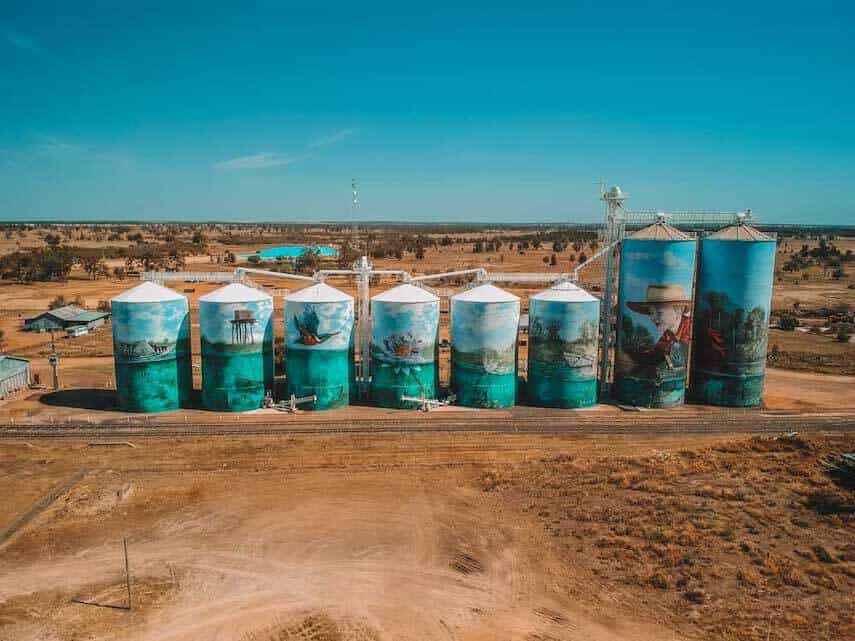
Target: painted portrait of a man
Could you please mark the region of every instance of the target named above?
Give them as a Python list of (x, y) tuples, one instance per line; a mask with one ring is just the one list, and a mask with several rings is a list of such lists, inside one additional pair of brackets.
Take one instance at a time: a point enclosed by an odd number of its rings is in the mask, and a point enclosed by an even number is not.
[(644, 300), (626, 302), (629, 310), (647, 317), (655, 327), (655, 334), (651, 340), (625, 341), (618, 356), (622, 363), (624, 371), (631, 375), (660, 378), (682, 374), (687, 364), (691, 331), (690, 310), (691, 302), (683, 287), (671, 284), (649, 285)]

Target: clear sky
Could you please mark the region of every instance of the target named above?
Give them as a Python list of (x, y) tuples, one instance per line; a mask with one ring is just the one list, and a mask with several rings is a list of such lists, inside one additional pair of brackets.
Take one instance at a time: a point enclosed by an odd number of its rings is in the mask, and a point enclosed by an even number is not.
[(754, 209), (765, 222), (855, 223), (855, 9), (852, 2), (560, 3), (441, 3), (314, 3), (240, 3), (22, 2), (6, 0), (0, 6), (0, 221), (36, 218), (117, 218), (312, 221), (350, 218), (350, 178), (361, 183), (360, 218), (376, 220), (440, 221), (591, 221), (600, 217), (597, 180), (620, 184), (630, 195), (629, 207), (647, 209)]

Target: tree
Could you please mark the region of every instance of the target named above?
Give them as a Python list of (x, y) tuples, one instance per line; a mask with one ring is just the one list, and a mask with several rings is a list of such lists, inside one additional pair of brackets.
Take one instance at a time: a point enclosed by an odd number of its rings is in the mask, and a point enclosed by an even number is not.
[(101, 276), (105, 276), (108, 272), (106, 262), (103, 257), (91, 255), (80, 258), (80, 264), (83, 269), (91, 279), (96, 280)]
[(556, 254), (553, 253), (550, 258), (550, 262), (549, 260), (551, 266), (556, 266), (557, 264), (557, 258)]
[(204, 245), (207, 241), (206, 237), (201, 230), (197, 230), (193, 233), (192, 240), (193, 245)]
[(579, 262), (580, 264), (585, 263), (588, 259), (588, 258), (584, 252), (579, 254)]
[(126, 271), (124, 266), (118, 266), (113, 269), (113, 274), (115, 278), (121, 281), (126, 278)]
[(306, 248), (302, 254), (295, 259), (295, 267), (299, 272), (314, 273), (317, 269), (319, 265), (319, 250), (313, 247), (311, 248)]
[(6, 347), (6, 340), (5, 331), (1, 329), (0, 330), (0, 351), (5, 351)]
[(109, 300), (99, 300), (97, 307), (97, 311), (107, 312), (111, 312), (111, 304)]
[(474, 244), (473, 249), (473, 253), (483, 253), (484, 250), (483, 245), (483, 241), (479, 238)]
[(49, 233), (44, 237), (45, 242), (49, 247), (54, 248), (58, 246), (61, 243), (62, 239), (59, 235)]
[(49, 304), (49, 309), (51, 310), (63, 307), (68, 304), (67, 303), (64, 295), (60, 294), (55, 297)]

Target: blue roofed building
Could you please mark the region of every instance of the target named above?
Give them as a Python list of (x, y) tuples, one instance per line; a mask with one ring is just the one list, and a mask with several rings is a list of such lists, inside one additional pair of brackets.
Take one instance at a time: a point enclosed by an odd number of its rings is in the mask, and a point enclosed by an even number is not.
[(47, 311), (24, 320), (24, 329), (28, 331), (65, 331), (69, 329), (82, 327), (90, 331), (104, 324), (110, 313), (99, 311), (89, 311), (75, 305), (68, 305)]

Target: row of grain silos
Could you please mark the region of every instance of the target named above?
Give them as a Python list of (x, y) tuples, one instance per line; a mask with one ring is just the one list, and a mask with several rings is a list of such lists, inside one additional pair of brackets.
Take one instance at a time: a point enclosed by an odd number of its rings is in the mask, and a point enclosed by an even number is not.
[[(192, 385), (189, 306), (186, 297), (158, 284), (146, 282), (114, 298), (114, 344), (118, 405), (126, 411), (157, 412), (191, 406)], [(273, 388), (273, 302), (269, 295), (241, 284), (230, 284), (200, 298), (199, 315), (202, 362), (202, 406), (213, 411), (244, 411), (258, 408)], [(348, 405), (354, 397), (354, 298), (322, 282), (285, 295), (284, 308), (287, 394), (317, 397), (308, 409), (332, 409)], [(416, 408), (423, 399), (436, 399), (439, 386), (439, 297), (423, 289), (404, 283), (372, 298), (371, 371), (370, 395), (376, 406), (392, 408)], [(568, 282), (531, 297), (532, 347), (529, 354), (529, 403), (551, 407), (581, 407), (595, 404), (598, 300)], [(482, 285), (451, 297), (452, 385), (460, 405), (484, 408), (512, 407), (518, 398), (517, 358), (520, 298), (492, 285)]]
[[(689, 394), (694, 402), (726, 406), (755, 406), (761, 402), (776, 244), (774, 239), (741, 222), (706, 237), (699, 242), (661, 220), (625, 239), (621, 246), (613, 397), (619, 403), (643, 407), (668, 408), (684, 402), (690, 356), (692, 360)], [(517, 370), (520, 298), (491, 284), (483, 284), (450, 297), (451, 387), (460, 406), (503, 409), (515, 405), (522, 392), (528, 405), (559, 408), (587, 407), (596, 404), (599, 299), (565, 281), (529, 298), (528, 382), (522, 391)], [(126, 411), (155, 412), (191, 406), (190, 310), (185, 296), (148, 281), (112, 299), (117, 401)], [(273, 301), (268, 294), (242, 284), (230, 284), (200, 298), (199, 318), (202, 354), (202, 406), (210, 410), (241, 411), (259, 408), (273, 389)], [(332, 409), (349, 405), (354, 397), (354, 298), (321, 282), (284, 296), (287, 395), (317, 397), (306, 409)], [(376, 405), (391, 408), (409, 408), (436, 397), (439, 385), (439, 298), (423, 289), (404, 283), (372, 298), (370, 396)]]
[(684, 403), (688, 371), (692, 371), (689, 392), (692, 401), (709, 405), (751, 407), (760, 404), (763, 387), (776, 246), (776, 240), (741, 222), (702, 238), (699, 249), (697, 240), (660, 220), (625, 239), (621, 245), (613, 396), (621, 404), (664, 409)]

